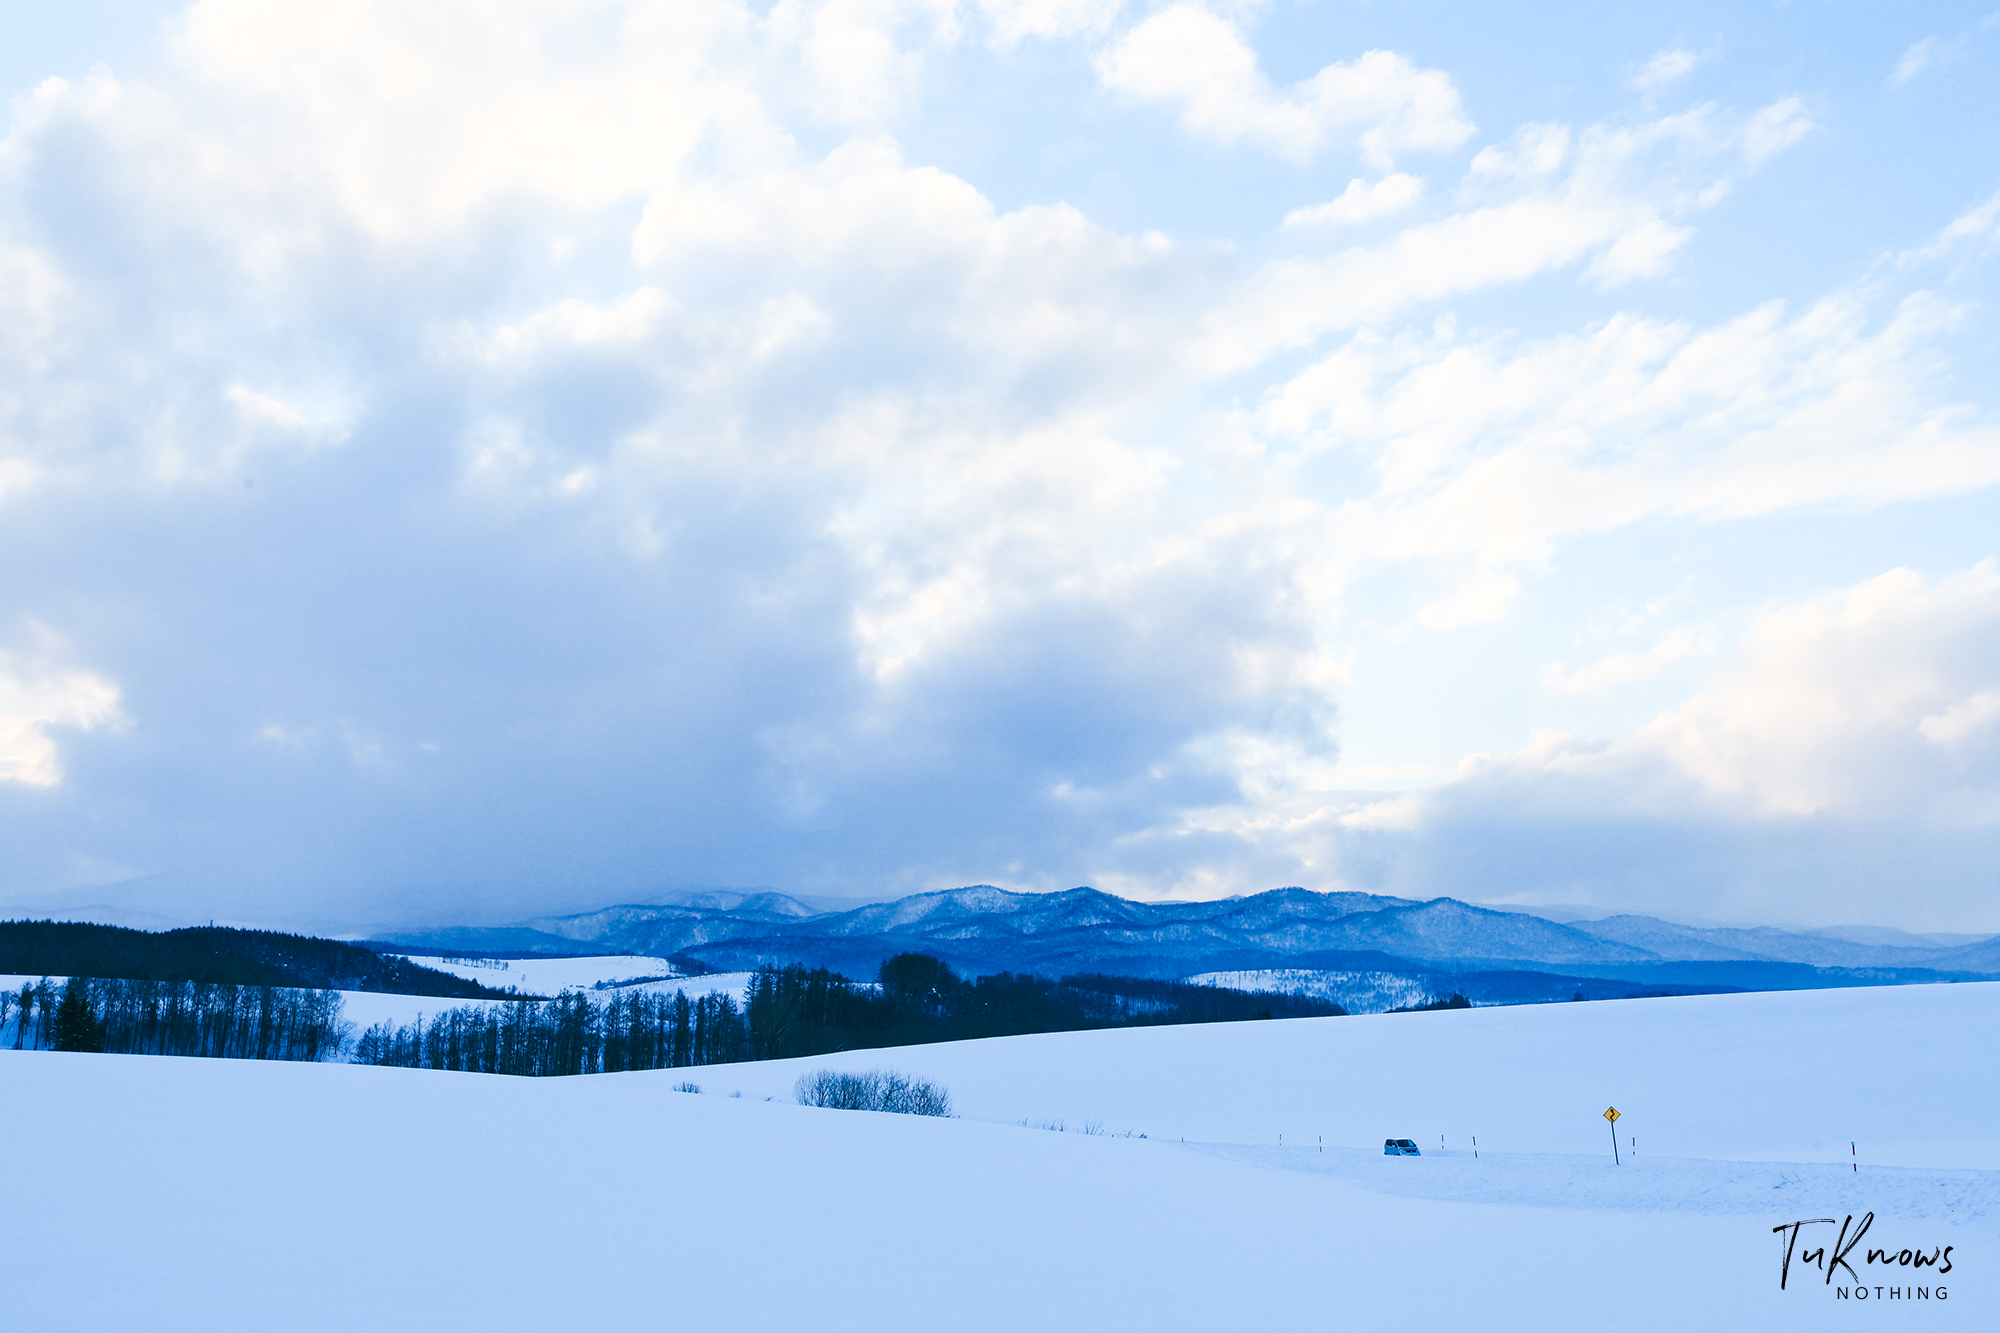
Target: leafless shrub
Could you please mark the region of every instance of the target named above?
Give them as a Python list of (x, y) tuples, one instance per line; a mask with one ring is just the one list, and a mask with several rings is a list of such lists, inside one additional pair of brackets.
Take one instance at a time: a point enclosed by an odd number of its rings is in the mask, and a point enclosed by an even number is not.
[(890, 1070), (877, 1070), (859, 1074), (820, 1070), (801, 1076), (795, 1088), (795, 1099), (802, 1105), (839, 1109), (936, 1116), (952, 1116), (949, 1093), (939, 1085)]

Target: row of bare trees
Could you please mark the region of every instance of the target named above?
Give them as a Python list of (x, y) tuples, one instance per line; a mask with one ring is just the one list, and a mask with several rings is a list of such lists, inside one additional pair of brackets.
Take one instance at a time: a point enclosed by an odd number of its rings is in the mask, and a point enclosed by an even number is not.
[(600, 1005), (583, 992), (567, 990), (550, 1000), (454, 1007), (406, 1025), (383, 1022), (367, 1029), (354, 1043), (354, 1063), (529, 1076), (568, 1075), (726, 1063), (750, 1058), (745, 1019), (733, 995), (714, 993), (694, 997), (642, 992), (616, 993)]
[(83, 978), (74, 977), (58, 985), (47, 978), (23, 986), (19, 992), (0, 992), (0, 1029), (13, 1025), (13, 1048), (210, 1057), (315, 1061), (339, 1058), (352, 1027), (341, 1020), (342, 1000), (338, 991), (243, 985)]

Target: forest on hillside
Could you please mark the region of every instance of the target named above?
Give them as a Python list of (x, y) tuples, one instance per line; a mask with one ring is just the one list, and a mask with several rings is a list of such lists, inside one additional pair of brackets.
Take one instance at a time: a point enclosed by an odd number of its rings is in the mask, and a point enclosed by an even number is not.
[(69, 976), (222, 985), (283, 987), (393, 993), (467, 999), (497, 998), (503, 995), (472, 981), (368, 949), (336, 941), (277, 932), (216, 927), (198, 927), (156, 932), (85, 923), (42, 921), (0, 921), (0, 974)]
[(1086, 975), (1060, 979), (1004, 973), (968, 981), (932, 955), (902, 954), (881, 963), (875, 986), (860, 984), (824, 969), (766, 966), (753, 977), (743, 1006), (727, 994), (615, 993), (600, 1005), (581, 992), (501, 1006), (455, 1006), (411, 1024), (377, 1024), (357, 1038), (352, 1059), (357, 1063), (535, 1076), (579, 1074), (692, 1066), (984, 1037), (1111, 1027), (1343, 1015), (1340, 1006), (1318, 999), (1239, 992), (1156, 980)]

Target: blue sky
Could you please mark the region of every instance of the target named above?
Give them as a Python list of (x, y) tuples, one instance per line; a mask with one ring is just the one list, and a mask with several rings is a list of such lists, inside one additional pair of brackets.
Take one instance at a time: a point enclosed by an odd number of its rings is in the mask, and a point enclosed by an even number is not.
[(8, 120), (0, 154), (0, 904), (111, 899), (165, 915), (328, 925), (507, 919), (704, 883), (871, 897), (972, 882), (1199, 898), (1293, 884), (1742, 921), (2000, 931), (2000, 290), (2000, 13), (1973, 6), (1560, 6), (948, 0), (477, 6), (151, 4), (0, 5)]

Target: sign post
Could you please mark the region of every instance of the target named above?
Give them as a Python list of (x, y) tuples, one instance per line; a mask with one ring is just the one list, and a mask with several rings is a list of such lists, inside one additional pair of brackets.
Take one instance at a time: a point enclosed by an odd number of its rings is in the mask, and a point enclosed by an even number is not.
[(1618, 1110), (1614, 1106), (1608, 1108), (1603, 1114), (1610, 1124), (1612, 1141), (1614, 1148), (1614, 1164), (1622, 1164), (1617, 1150), (1615, 1123), (1620, 1117)]

